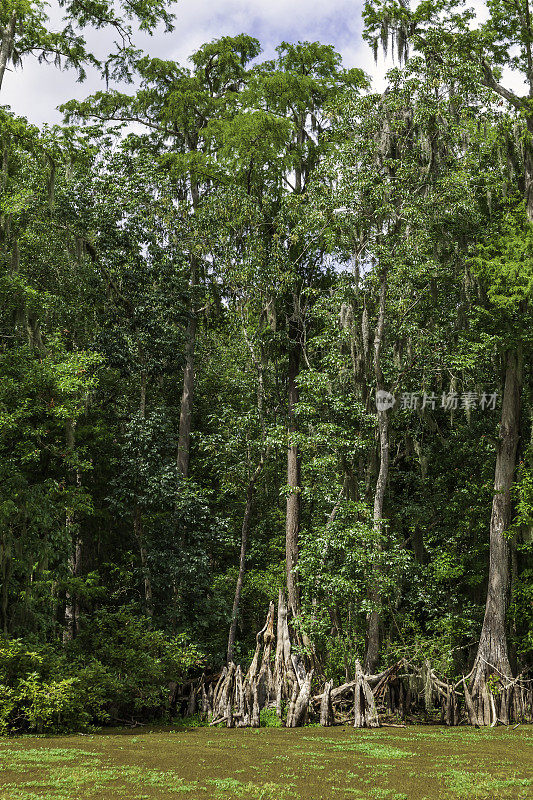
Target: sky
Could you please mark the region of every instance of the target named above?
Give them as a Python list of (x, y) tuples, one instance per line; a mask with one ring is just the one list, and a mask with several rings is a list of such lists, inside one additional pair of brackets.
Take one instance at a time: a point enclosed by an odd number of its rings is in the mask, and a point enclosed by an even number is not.
[[(176, 18), (174, 31), (169, 35), (157, 30), (153, 36), (139, 35), (136, 40), (137, 45), (153, 56), (175, 60), (185, 64), (190, 54), (204, 43), (224, 35), (248, 34), (258, 38), (262, 45), (264, 58), (272, 57), (276, 45), (283, 41), (319, 41), (325, 44), (333, 44), (342, 56), (345, 67), (358, 66), (376, 77), (376, 88), (380, 88), (385, 70), (382, 61), (375, 67), (370, 47), (362, 40), (361, 2), (351, 0), (329, 0), (322, 2), (307, 0), (179, 0), (174, 7)], [(23, 67), (6, 74), (2, 90), (2, 105), (9, 104), (14, 112), (27, 118), (35, 124), (50, 123), (61, 123), (62, 117), (56, 106), (70, 99), (81, 99), (103, 87), (95, 74), (89, 74), (85, 83), (79, 84), (73, 71), (60, 71), (53, 66), (40, 65), (31, 58), (25, 61)], [(106, 45), (104, 34), (92, 32), (87, 38), (96, 53)], [(57, 9), (51, 6), (51, 19), (59, 22)]]

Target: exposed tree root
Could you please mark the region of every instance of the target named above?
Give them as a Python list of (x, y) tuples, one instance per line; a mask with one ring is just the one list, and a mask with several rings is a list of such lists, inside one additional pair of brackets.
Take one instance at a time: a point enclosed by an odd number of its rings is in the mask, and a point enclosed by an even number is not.
[(465, 723), (478, 727), (533, 721), (533, 681), (522, 674), (514, 679), (488, 664), (482, 674), (478, 662), (469, 674), (455, 683), (437, 675), (428, 660), (418, 665), (403, 659), (376, 675), (365, 674), (359, 662), (355, 664), (355, 679), (336, 687), (313, 669), (306, 671), (303, 658), (293, 650), (288, 622), (288, 611), (284, 594), (280, 591), (275, 632), (275, 604), (271, 603), (264, 626), (257, 635), (254, 656), (245, 677), (241, 666), (230, 662), (220, 673), (172, 687), (172, 704), (188, 715), (197, 713), (212, 726), (224, 723), (227, 727), (260, 727), (260, 712), (267, 708), (275, 709), (278, 716), (287, 727), (299, 727), (314, 719), (325, 727), (341, 724), (351, 724), (355, 727), (404, 726), (398, 723), (398, 718), (405, 722), (423, 713), (427, 719), (435, 720), (440, 708), (440, 722), (452, 727)]

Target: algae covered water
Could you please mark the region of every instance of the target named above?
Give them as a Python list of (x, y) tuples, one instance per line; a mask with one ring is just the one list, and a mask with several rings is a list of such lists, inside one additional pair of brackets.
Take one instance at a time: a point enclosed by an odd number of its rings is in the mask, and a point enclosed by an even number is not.
[(165, 800), (184, 796), (192, 800), (251, 798), (258, 800), (436, 800), (447, 798), (483, 800), (522, 800), (533, 797), (533, 727), (485, 729), (415, 726), (403, 729), (355, 730), (351, 727), (286, 729), (221, 729), (205, 728), (144, 731), (116, 731), (99, 734), (62, 737), (24, 737), (0, 740), (0, 800)]

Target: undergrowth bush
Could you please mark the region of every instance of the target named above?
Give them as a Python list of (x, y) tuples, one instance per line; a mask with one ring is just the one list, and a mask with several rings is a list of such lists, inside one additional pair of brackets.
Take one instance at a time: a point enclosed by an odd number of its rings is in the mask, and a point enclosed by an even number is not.
[(273, 728), (282, 727), (282, 722), (277, 715), (276, 710), (272, 708), (265, 708), (260, 711), (260, 727), (266, 727)]
[(201, 655), (184, 635), (168, 637), (161, 631), (151, 630), (146, 619), (132, 614), (127, 608), (115, 612), (103, 611), (95, 613), (75, 640), (63, 647), (41, 646), (37, 648), (22, 640), (0, 639), (0, 734), (20, 732), (53, 733), (87, 729), (91, 726), (132, 719), (163, 719), (167, 709), (170, 681), (181, 681), (191, 667), (201, 665)]

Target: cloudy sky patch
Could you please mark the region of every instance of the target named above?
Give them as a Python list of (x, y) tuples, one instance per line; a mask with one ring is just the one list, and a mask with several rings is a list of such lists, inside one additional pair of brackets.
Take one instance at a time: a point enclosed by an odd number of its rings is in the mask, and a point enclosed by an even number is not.
[[(203, 43), (222, 36), (246, 33), (259, 39), (263, 48), (262, 58), (271, 58), (280, 41), (319, 41), (325, 44), (333, 44), (341, 54), (346, 67), (358, 66), (375, 76), (380, 84), (384, 71), (383, 63), (374, 68), (372, 53), (362, 38), (361, 3), (336, 0), (314, 5), (307, 0), (195, 0), (181, 0), (175, 7), (175, 29), (170, 35), (157, 30), (153, 36), (139, 35), (135, 43), (151, 55), (185, 64), (189, 56)], [(92, 71), (84, 83), (76, 83), (76, 73), (71, 70), (61, 71), (51, 65), (38, 64), (36, 60), (28, 58), (22, 68), (6, 74), (2, 91), (2, 104), (9, 104), (15, 113), (25, 116), (33, 123), (61, 123), (61, 115), (57, 110), (58, 105), (72, 98), (82, 99), (103, 86), (98, 76)], [(106, 33), (87, 31), (87, 40), (97, 54), (112, 48), (112, 36)], [(51, 7), (51, 15), (56, 27), (60, 27), (57, 8)]]

